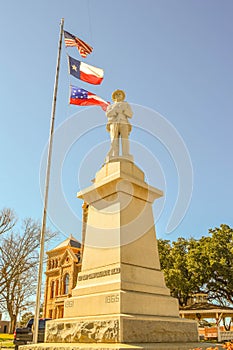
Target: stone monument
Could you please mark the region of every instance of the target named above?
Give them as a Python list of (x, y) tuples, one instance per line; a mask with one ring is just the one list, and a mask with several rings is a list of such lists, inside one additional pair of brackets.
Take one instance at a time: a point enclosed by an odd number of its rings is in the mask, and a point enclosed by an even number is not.
[[(77, 285), (72, 292), (72, 296), (64, 302), (64, 318), (47, 322), (46, 337), (46, 343), (75, 343), (81, 349), (91, 343), (96, 348), (101, 349), (108, 344), (107, 348), (135, 348), (135, 343), (139, 348), (164, 349), (190, 349), (184, 344), (198, 341), (197, 322), (191, 321), (179, 318), (178, 301), (170, 296), (170, 292), (165, 284), (163, 273), (160, 269), (160, 265), (152, 209), (153, 201), (163, 196), (162, 191), (147, 184), (144, 179), (144, 173), (134, 164), (132, 155), (129, 154), (129, 143), (128, 136), (132, 128), (127, 119), (132, 117), (132, 111), (130, 105), (124, 101), (125, 93), (121, 90), (116, 90), (112, 96), (114, 103), (107, 108), (106, 115), (108, 119), (107, 129), (110, 133), (111, 141), (111, 147), (101, 170), (97, 172), (93, 185), (79, 192), (77, 196), (87, 204), (88, 211), (85, 216), (85, 238), (81, 271), (78, 275)], [(122, 155), (118, 150), (121, 137)], [(169, 343), (166, 348), (165, 343)], [(179, 347), (179, 343), (184, 347)]]

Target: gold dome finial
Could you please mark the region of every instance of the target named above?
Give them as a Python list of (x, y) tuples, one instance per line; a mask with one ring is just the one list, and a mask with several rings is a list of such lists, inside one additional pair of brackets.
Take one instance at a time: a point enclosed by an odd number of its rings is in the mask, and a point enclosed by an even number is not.
[(122, 90), (116, 89), (118, 90), (115, 90), (112, 94), (112, 100), (115, 102), (120, 102), (124, 101), (124, 100), (126, 96), (124, 91)]

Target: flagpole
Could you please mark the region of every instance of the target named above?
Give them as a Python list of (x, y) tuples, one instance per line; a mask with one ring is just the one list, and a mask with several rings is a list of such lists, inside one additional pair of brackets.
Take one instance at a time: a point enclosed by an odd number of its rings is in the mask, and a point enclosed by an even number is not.
[(53, 142), (54, 126), (56, 106), (58, 85), (59, 72), (60, 68), (60, 62), (62, 43), (62, 39), (64, 20), (62, 17), (60, 24), (60, 32), (58, 48), (57, 61), (55, 78), (54, 87), (52, 107), (51, 113), (50, 130), (49, 144), (48, 149), (46, 174), (44, 195), (43, 212), (41, 229), (40, 242), (39, 266), (38, 273), (37, 291), (36, 298), (36, 302), (34, 322), (33, 343), (38, 343), (38, 336), (39, 316), (40, 310), (41, 292), (41, 288), (43, 273), (44, 244), (45, 240), (47, 213), (48, 198), (50, 175), (51, 164), (52, 148)]

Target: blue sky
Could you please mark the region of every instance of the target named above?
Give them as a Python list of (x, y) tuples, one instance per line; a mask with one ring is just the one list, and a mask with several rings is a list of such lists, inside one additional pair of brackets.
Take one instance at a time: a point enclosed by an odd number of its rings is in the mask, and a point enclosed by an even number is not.
[[(68, 106), (69, 82), (93, 92), (107, 100), (111, 100), (111, 93), (118, 88), (125, 90), (128, 102), (132, 104), (134, 112), (132, 123), (143, 123), (147, 110), (158, 112), (182, 138), (190, 156), (193, 172), (193, 188), (190, 205), (180, 224), (171, 232), (167, 232), (167, 226), (178, 195), (179, 173), (176, 162), (168, 151), (166, 143), (162, 143), (158, 133), (151, 135), (148, 130), (135, 126), (131, 135), (132, 151), (137, 165), (145, 171), (150, 184), (163, 190), (167, 196), (154, 207), (155, 214), (160, 209), (160, 215), (156, 223), (158, 237), (174, 240), (179, 236), (185, 237), (207, 235), (208, 229), (224, 223), (233, 226), (232, 200), (233, 196), (232, 130), (233, 92), (233, 23), (232, 19), (233, 2), (229, 0), (126, 0), (46, 1), (15, 0), (1, 3), (0, 19), (2, 34), (0, 61), (1, 71), (0, 89), (1, 111), (1, 126), (0, 130), (1, 154), (0, 207), (12, 207), (20, 218), (30, 217), (41, 220), (42, 200), (40, 192), (41, 159), (48, 140), (60, 21), (64, 16), (66, 30), (78, 36), (93, 46), (94, 52), (84, 61), (105, 70), (105, 78), (100, 87), (70, 79), (67, 69), (66, 51), (74, 58), (82, 60), (75, 48), (65, 49), (63, 41), (55, 126), (57, 130), (55, 139), (49, 203), (49, 211), (52, 215), (50, 226), (61, 232), (59, 241), (71, 233), (79, 239), (81, 230), (80, 219), (82, 202), (76, 198), (76, 192), (89, 184), (103, 163), (109, 144), (109, 136), (105, 129), (106, 117), (100, 108)], [(65, 142), (69, 142), (58, 177), (56, 163)], [(66, 210), (56, 195), (56, 183), (60, 180), (59, 185), (67, 202)], [(93, 118), (94, 130), (87, 122)], [(67, 213), (67, 207), (72, 213), (71, 218)], [(169, 139), (169, 134), (160, 137)], [(152, 124), (157, 122), (152, 116)], [(71, 130), (74, 138), (71, 143)]]

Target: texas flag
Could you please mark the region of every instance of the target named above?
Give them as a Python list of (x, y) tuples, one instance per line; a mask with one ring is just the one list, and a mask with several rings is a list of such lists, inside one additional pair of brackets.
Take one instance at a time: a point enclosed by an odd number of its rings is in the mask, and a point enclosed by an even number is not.
[(104, 73), (103, 69), (92, 66), (68, 56), (69, 68), (69, 73), (75, 77), (79, 79), (88, 83), (97, 85), (101, 83), (103, 79)]
[(80, 106), (99, 105), (105, 111), (110, 103), (104, 100), (98, 96), (82, 88), (71, 85), (70, 100), (70, 104), (78, 105)]

